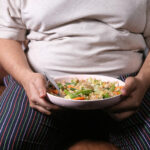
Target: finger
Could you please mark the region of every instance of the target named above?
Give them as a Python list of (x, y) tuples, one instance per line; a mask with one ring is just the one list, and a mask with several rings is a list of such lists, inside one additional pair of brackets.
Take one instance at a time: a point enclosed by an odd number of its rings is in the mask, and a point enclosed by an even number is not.
[(31, 107), (37, 110), (42, 113), (46, 114), (47, 115), (51, 115), (51, 112), (45, 108), (44, 108), (39, 105), (34, 105)]
[(34, 103), (32, 104), (36, 104), (36, 103), (42, 107), (45, 108), (50, 109), (48, 110), (54, 109), (58, 110), (59, 108), (59, 107), (51, 103), (45, 99), (40, 97), (39, 98), (39, 94), (36, 88), (35, 89), (35, 85), (31, 85), (31, 90), (32, 92), (30, 98), (29, 98), (31, 102), (31, 104)]
[(58, 110), (63, 109), (61, 107), (56, 105), (52, 103), (48, 97), (46, 96), (44, 99), (50, 103), (48, 104), (50, 104), (52, 109)]
[(111, 118), (115, 119), (113, 120), (121, 121), (129, 117), (134, 114), (137, 110), (135, 111), (131, 111), (120, 113), (115, 113), (109, 114)]
[(125, 97), (117, 104), (113, 106), (106, 108), (105, 111), (113, 113), (118, 113), (126, 111), (130, 111), (133, 110), (133, 111), (137, 109), (139, 106), (140, 105), (138, 100), (137, 99), (139, 98), (135, 97), (131, 97), (133, 96), (129, 97)]
[(59, 106), (53, 104), (47, 101), (43, 98), (39, 98), (37, 97), (34, 102), (35, 103), (36, 103), (41, 106), (41, 107), (46, 108), (49, 110), (53, 110), (52, 109), (56, 110), (60, 109)]
[[(46, 108), (50, 110), (59, 110), (60, 108), (60, 107), (52, 103), (48, 103), (48, 105), (46, 105)], [(44, 107), (44, 106), (43, 105), (43, 107)]]
[(134, 77), (128, 77), (125, 81), (125, 85), (121, 91), (123, 96), (127, 96), (133, 91), (136, 89), (136, 82)]
[(34, 85), (38, 92), (40, 97), (45, 97), (46, 95), (46, 81), (43, 75), (40, 75), (42, 76), (35, 81), (37, 82), (34, 82)]

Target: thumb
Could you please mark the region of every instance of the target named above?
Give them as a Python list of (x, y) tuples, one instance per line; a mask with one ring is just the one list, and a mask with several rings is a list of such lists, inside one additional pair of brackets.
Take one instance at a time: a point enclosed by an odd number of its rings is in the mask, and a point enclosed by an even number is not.
[(123, 96), (128, 96), (131, 92), (135, 90), (136, 86), (136, 82), (134, 77), (128, 77), (125, 81), (125, 85), (123, 89), (122, 88), (121, 92)]
[(45, 78), (41, 77), (42, 78), (38, 78), (37, 83), (36, 81), (35, 85), (40, 97), (43, 98), (46, 96), (46, 82)]

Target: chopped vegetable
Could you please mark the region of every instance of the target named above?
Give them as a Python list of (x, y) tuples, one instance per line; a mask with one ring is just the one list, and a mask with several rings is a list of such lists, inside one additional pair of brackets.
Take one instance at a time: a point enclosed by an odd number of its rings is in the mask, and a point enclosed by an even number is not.
[(49, 92), (50, 92), (57, 95), (58, 94), (58, 90), (54, 89), (50, 89)]
[(73, 98), (73, 100), (84, 100), (86, 98), (82, 97), (75, 97), (77, 98)]
[[(60, 91), (64, 98), (68, 99), (79, 100), (90, 100), (103, 99), (108, 98), (119, 95), (121, 94), (121, 90), (123, 87), (124, 86), (119, 86), (119, 83), (117, 82), (110, 82), (99, 80), (93, 78), (89, 78), (85, 80), (79, 80), (75, 78), (72, 78), (70, 82), (66, 81), (68, 82), (63, 81), (61, 82), (57, 82), (58, 85), (60, 89)], [(48, 91), (52, 94), (57, 95), (58, 93), (58, 91), (53, 89), (53, 87), (49, 86), (50, 90)]]

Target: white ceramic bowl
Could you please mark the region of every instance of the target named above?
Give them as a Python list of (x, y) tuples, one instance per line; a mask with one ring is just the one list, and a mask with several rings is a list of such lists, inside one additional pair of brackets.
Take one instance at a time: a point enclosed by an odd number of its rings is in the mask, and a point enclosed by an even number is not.
[[(115, 104), (121, 100), (120, 97), (121, 95), (116, 96), (114, 97), (108, 98), (101, 100), (77, 100), (67, 99), (57, 96), (55, 96), (49, 93), (47, 93), (47, 95), (49, 99), (52, 103), (62, 107), (74, 109), (86, 110), (97, 109), (102, 109), (106, 107), (111, 106)], [(110, 77), (106, 76), (98, 75), (70, 75), (68, 76), (57, 77), (53, 79), (56, 81), (60, 81), (61, 82), (62, 80), (69, 81), (73, 78), (76, 78), (80, 80), (82, 79), (93, 78), (104, 81), (114, 82), (116, 81), (118, 82), (120, 86), (124, 86), (125, 84), (124, 82), (115, 78)]]

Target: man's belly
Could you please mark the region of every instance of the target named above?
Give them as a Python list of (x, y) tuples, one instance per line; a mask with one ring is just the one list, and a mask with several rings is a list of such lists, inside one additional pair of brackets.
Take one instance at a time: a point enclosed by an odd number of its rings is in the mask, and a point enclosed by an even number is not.
[(108, 49), (98, 46), (93, 47), (88, 46), (84, 46), (84, 47), (70, 44), (66, 44), (64, 45), (61, 40), (59, 42), (55, 43), (56, 42), (51, 43), (47, 41), (43, 42), (32, 42), (29, 47), (29, 51), (27, 52), (27, 56), (30, 64), (33, 68), (35, 71), (43, 73), (44, 72), (51, 74), (51, 76), (59, 76), (69, 74), (101, 74), (110, 76), (117, 77), (122, 74), (126, 74), (135, 72), (139, 70), (142, 64), (142, 54), (131, 50), (132, 51), (125, 51), (112, 49), (112, 50)]

